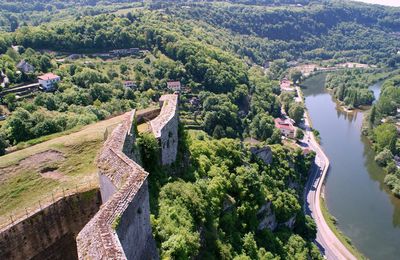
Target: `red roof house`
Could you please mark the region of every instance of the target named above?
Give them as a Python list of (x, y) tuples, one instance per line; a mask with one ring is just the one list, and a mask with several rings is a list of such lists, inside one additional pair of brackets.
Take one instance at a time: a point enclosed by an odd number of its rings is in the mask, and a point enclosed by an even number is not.
[(295, 136), (296, 129), (293, 125), (291, 121), (287, 119), (276, 118), (275, 121), (275, 127), (276, 127), (281, 131), (282, 135), (283, 135), (290, 138), (294, 138)]

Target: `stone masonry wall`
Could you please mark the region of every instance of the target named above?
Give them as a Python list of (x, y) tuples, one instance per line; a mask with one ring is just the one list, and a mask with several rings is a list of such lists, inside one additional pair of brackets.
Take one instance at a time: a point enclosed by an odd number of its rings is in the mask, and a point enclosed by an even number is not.
[(68, 196), (57, 201), (49, 206), (5, 230), (2, 230), (0, 234), (0, 259), (77, 259), (77, 250), (75, 240), (76, 235), (95, 214), (98, 210), (101, 203), (99, 191), (97, 189)]
[(152, 132), (159, 141), (161, 149), (161, 165), (168, 165), (175, 162), (177, 154), (178, 148), (178, 126), (179, 122), (178, 109), (178, 95), (174, 94), (162, 95), (160, 99), (160, 104), (161, 108), (160, 115), (154, 119), (150, 123)]
[[(98, 159), (99, 174), (104, 181), (102, 187), (107, 190), (107, 201), (102, 205), (100, 210), (78, 235), (77, 239), (78, 255), (80, 259), (149, 259), (158, 258), (156, 247), (151, 232), (150, 218), (149, 195), (147, 181), (148, 173), (137, 163), (138, 157), (135, 148), (135, 131), (132, 126), (135, 114), (135, 110), (131, 114), (123, 123), (116, 127), (105, 143)], [(115, 193), (111, 194), (114, 188)]]

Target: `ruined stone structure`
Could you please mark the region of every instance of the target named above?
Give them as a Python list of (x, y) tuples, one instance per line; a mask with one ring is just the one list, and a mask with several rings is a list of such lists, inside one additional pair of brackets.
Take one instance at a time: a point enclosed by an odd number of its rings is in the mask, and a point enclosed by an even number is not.
[(73, 259), (77, 259), (77, 250), (75, 240), (77, 234), (96, 213), (101, 205), (100, 195), (98, 189), (94, 189), (86, 192), (70, 195), (63, 198), (37, 212), (0, 232), (0, 259)]
[(155, 136), (159, 141), (161, 149), (161, 165), (167, 165), (172, 163), (176, 160), (178, 144), (178, 125), (179, 121), (178, 114), (178, 95), (174, 94), (169, 94), (167, 95), (163, 95), (160, 99), (161, 112), (157, 117), (150, 122), (151, 130)]
[[(105, 143), (99, 157), (98, 161), (101, 196), (104, 203), (99, 211), (78, 235), (77, 240), (78, 254), (80, 259), (157, 259), (158, 255), (155, 242), (152, 236), (150, 221), (149, 195), (147, 178), (149, 174), (139, 165), (140, 157), (135, 144), (135, 131), (134, 127), (135, 111), (122, 123), (116, 127)], [(165, 165), (173, 163), (176, 159), (178, 140), (178, 95), (165, 95), (160, 98), (161, 109), (159, 115), (149, 122), (152, 132), (159, 141), (161, 154), (161, 163)]]

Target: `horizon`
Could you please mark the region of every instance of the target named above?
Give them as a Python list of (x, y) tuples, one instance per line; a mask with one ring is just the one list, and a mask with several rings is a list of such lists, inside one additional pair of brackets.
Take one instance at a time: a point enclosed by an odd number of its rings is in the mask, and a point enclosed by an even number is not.
[(351, 0), (353, 1), (362, 2), (371, 4), (375, 4), (387, 6), (400, 7), (400, 1), (396, 0)]

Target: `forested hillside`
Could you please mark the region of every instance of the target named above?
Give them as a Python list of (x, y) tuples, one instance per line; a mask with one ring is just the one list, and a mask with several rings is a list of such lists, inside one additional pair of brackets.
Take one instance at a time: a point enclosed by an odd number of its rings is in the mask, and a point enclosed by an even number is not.
[(394, 58), (399, 64), (399, 58), (394, 57), (400, 47), (399, 34), (400, 22), (398, 9), (393, 8), (349, 3), (341, 1), (312, 1), (308, 4), (296, 6), (277, 6), (249, 5), (253, 3), (260, 4), (256, 1), (246, 1), (246, 5), (227, 3), (206, 3), (178, 4), (172, 7), (160, 2), (152, 5), (154, 9), (164, 8), (169, 13), (188, 19), (200, 20), (218, 27), (229, 29), (239, 37), (240, 41), (238, 52), (253, 59), (260, 64), (266, 59), (270, 60), (278, 58), (285, 58), (289, 60), (296, 60), (300, 58), (311, 59), (349, 58), (354, 61), (369, 63), (382, 62), (386, 64), (392, 64)]
[(73, 0), (57, 1), (35, 0), (30, 1), (22, 0), (0, 0), (0, 31), (14, 31), (21, 26), (32, 25), (37, 25), (56, 20), (61, 20), (74, 18), (82, 16), (93, 15), (114, 11), (125, 8), (138, 6), (142, 5), (140, 1), (114, 0)]

